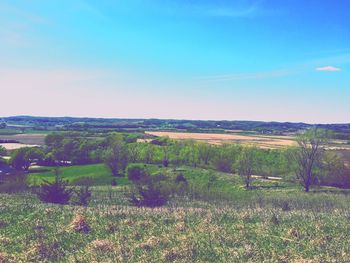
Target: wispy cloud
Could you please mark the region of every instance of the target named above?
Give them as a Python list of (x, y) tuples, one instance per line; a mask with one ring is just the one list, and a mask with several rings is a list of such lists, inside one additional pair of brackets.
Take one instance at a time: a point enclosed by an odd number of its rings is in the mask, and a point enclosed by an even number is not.
[(243, 18), (252, 18), (258, 15), (264, 14), (266, 10), (262, 7), (262, 1), (246, 1), (238, 2), (240, 1), (235, 2), (220, 4), (216, 2), (213, 4), (206, 4), (202, 2), (195, 4), (190, 9), (196, 13), (196, 14), (205, 16), (220, 17)]
[(198, 77), (197, 79), (201, 80), (210, 81), (227, 81), (242, 80), (255, 79), (276, 78), (290, 75), (296, 73), (294, 70), (288, 70), (282, 69), (280, 70), (276, 70), (259, 72), (243, 73), (235, 74), (231, 74), (217, 75)]
[(341, 71), (341, 69), (333, 66), (326, 66), (324, 67), (320, 67), (315, 69), (318, 71), (328, 71), (332, 72), (337, 71)]

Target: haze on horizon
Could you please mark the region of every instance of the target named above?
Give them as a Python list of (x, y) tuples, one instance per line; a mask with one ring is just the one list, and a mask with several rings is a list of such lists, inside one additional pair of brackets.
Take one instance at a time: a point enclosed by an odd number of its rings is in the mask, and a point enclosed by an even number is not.
[(350, 123), (350, 18), (350, 4), (349, 0), (301, 1), (256, 0), (220, 1), (198, 0), (189, 1), (183, 0), (166, 1), (156, 0), (101, 0), (97, 1), (87, 0), (1, 0), (0, 5), (0, 89), (1, 99), (0, 116), (28, 115), (43, 116), (75, 116), (121, 118), (145, 118), (282, 121), (316, 123)]

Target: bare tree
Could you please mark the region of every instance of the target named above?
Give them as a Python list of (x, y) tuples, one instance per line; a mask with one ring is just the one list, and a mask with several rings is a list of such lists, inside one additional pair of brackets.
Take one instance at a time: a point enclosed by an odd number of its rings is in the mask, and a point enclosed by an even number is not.
[(252, 178), (253, 170), (255, 166), (254, 152), (255, 148), (253, 147), (244, 147), (242, 150), (237, 162), (238, 173), (243, 177), (245, 183), (246, 189), (250, 189), (252, 181)]
[(212, 146), (207, 143), (199, 143), (198, 145), (198, 149), (199, 159), (206, 165), (208, 165), (213, 152), (212, 150)]
[(305, 192), (309, 192), (311, 185), (315, 183), (318, 174), (317, 169), (321, 167), (322, 162), (324, 155), (324, 145), (328, 142), (329, 134), (326, 130), (313, 128), (297, 136), (297, 140), (298, 146), (293, 153), (294, 160), (296, 161), (296, 170), (295, 168), (296, 175), (303, 185)]

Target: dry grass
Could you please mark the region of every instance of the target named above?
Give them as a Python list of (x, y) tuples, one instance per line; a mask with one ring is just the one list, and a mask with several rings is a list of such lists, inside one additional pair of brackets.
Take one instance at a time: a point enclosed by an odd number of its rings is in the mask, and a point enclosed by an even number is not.
[[(196, 207), (164, 207), (155, 209), (104, 205), (84, 209), (77, 207), (40, 204), (33, 199), (27, 203), (29, 196), (20, 196), (0, 195), (1, 214), (0, 219), (11, 223), (0, 228), (0, 262), (349, 262), (350, 245), (348, 237), (349, 231), (348, 223), (350, 216), (348, 207), (340, 208), (341, 201), (348, 202), (350, 197), (326, 195), (330, 198), (336, 198), (339, 202), (335, 205), (317, 205), (317, 210), (307, 208), (308, 204), (314, 204), (313, 196), (300, 193), (301, 199), (297, 202), (305, 202), (305, 207), (300, 209), (294, 206), (288, 211), (282, 209), (277, 205), (259, 205), (237, 209), (230, 205), (220, 204)], [(75, 226), (79, 229), (88, 223), (90, 231), (71, 231), (71, 226)], [(324, 194), (316, 199), (323, 200)]]
[(295, 145), (294, 137), (288, 136), (277, 136), (255, 135), (257, 136), (249, 135), (225, 134), (196, 133), (178, 132), (154, 131), (147, 131), (144, 133), (151, 135), (161, 137), (168, 137), (174, 139), (191, 139), (199, 141), (203, 141), (207, 142), (211, 144), (219, 145), (224, 143), (231, 142), (251, 145), (255, 145), (262, 148), (278, 148)]
[(0, 145), (2, 146), (7, 150), (14, 150), (25, 147), (34, 147), (39, 145), (20, 144), (22, 143), (3, 143), (1, 144)]

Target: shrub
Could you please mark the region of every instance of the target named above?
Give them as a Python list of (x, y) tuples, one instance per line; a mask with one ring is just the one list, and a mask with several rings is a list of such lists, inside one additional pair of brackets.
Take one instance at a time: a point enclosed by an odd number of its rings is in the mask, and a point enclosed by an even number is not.
[(169, 165), (169, 160), (167, 159), (163, 159), (163, 163), (162, 161), (164, 167), (168, 167)]
[(87, 206), (89, 204), (92, 195), (88, 185), (85, 186), (81, 187), (80, 189), (75, 191), (75, 195), (74, 204), (83, 206)]
[(127, 168), (128, 179), (133, 182), (137, 182), (145, 180), (149, 177), (149, 174), (147, 170), (145, 165), (141, 164), (131, 164), (133, 165), (129, 165), (128, 170)]
[(187, 179), (183, 176), (185, 175), (180, 174), (176, 176), (175, 181), (175, 190), (177, 195), (183, 196), (187, 193), (189, 189)]
[(41, 186), (37, 195), (40, 200), (47, 203), (66, 204), (68, 203), (72, 195), (73, 190), (72, 189), (68, 189), (67, 184), (67, 182), (63, 181), (59, 176), (59, 174), (58, 169), (55, 169), (55, 180), (53, 183), (47, 182)]
[(150, 176), (141, 181), (136, 182), (130, 194), (129, 199), (131, 204), (138, 206), (156, 207), (165, 205), (168, 201), (171, 193), (168, 182), (167, 178), (163, 175), (156, 175), (154, 176)]
[(214, 162), (215, 169), (222, 172), (228, 173), (232, 172), (232, 161), (229, 159), (225, 159), (217, 158)]
[(179, 174), (179, 176), (178, 174), (175, 180), (175, 181), (177, 184), (182, 183), (183, 183), (187, 184), (187, 180), (184, 176), (183, 174)]
[(116, 179), (114, 177), (111, 182), (112, 187), (113, 186), (117, 186), (118, 184)]

